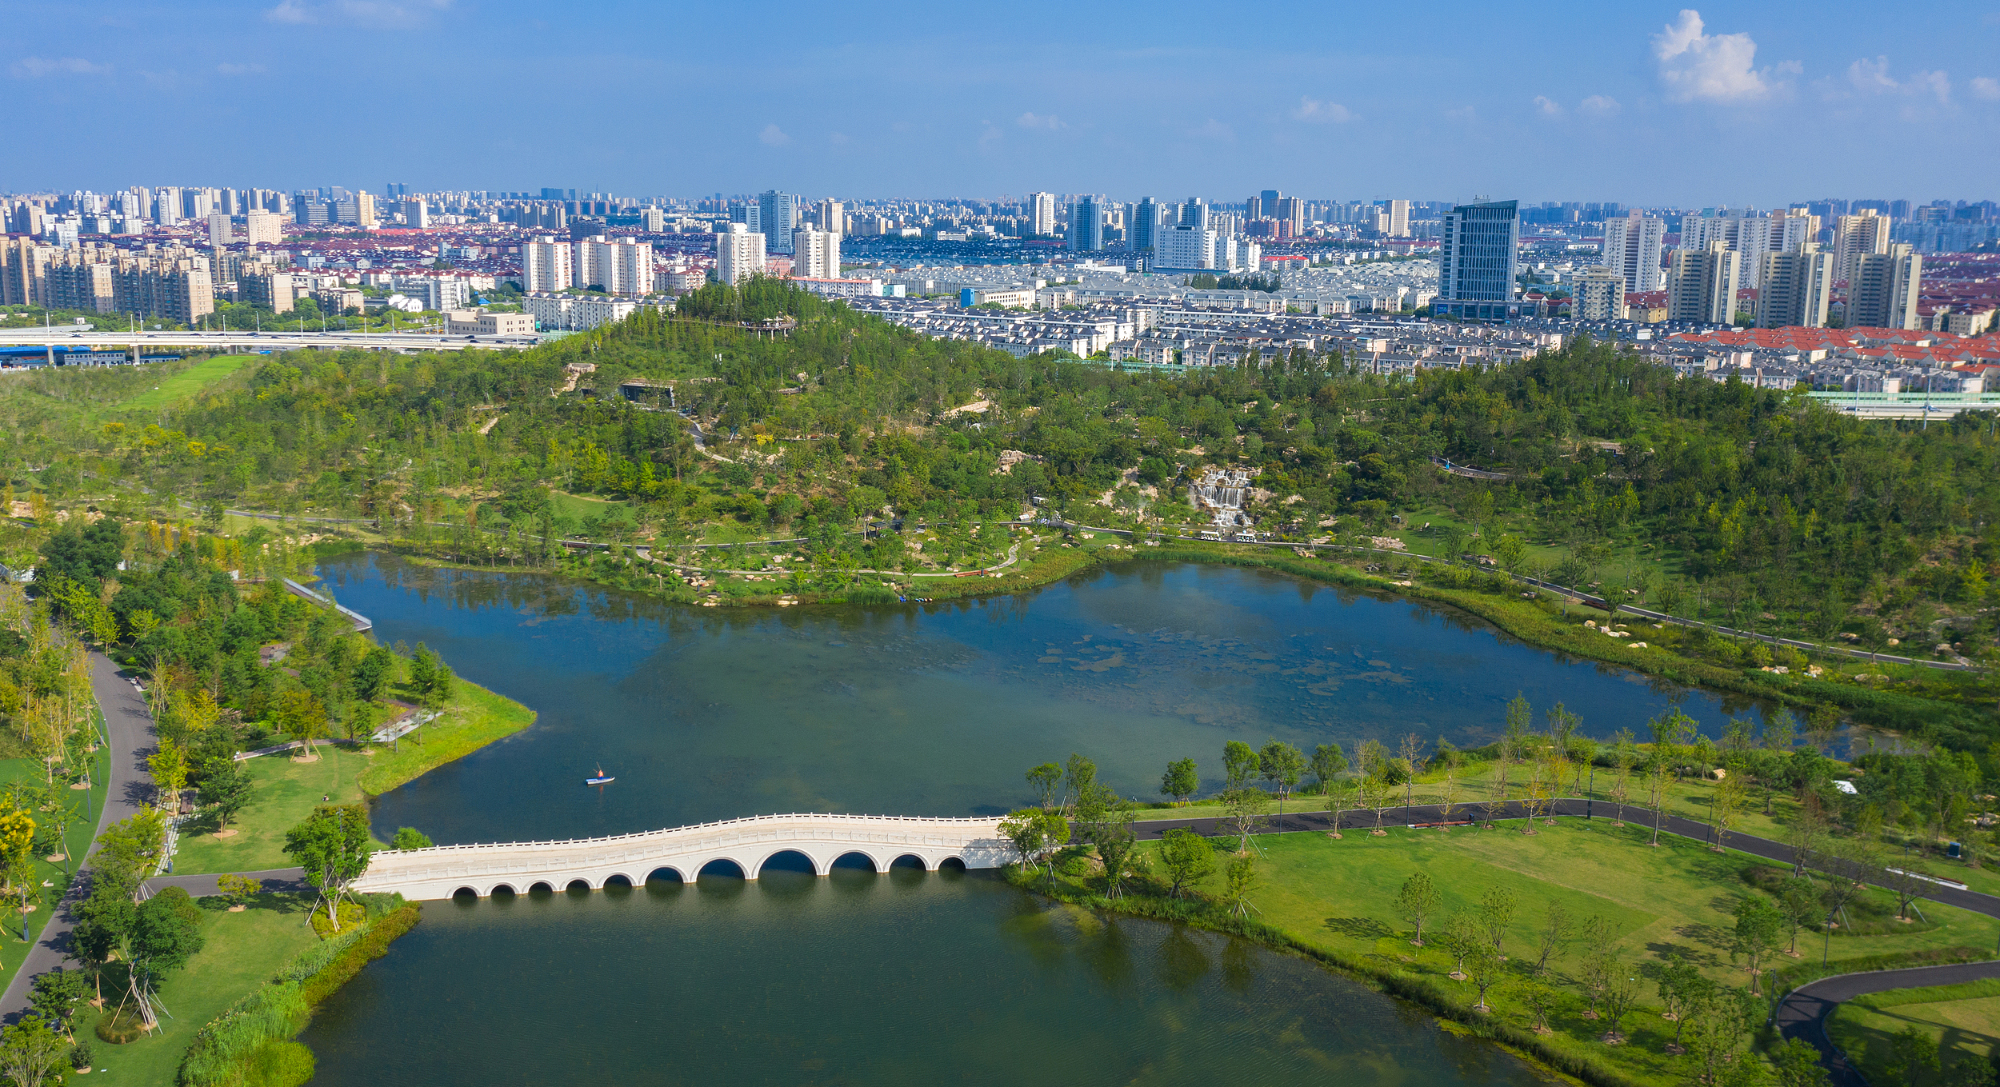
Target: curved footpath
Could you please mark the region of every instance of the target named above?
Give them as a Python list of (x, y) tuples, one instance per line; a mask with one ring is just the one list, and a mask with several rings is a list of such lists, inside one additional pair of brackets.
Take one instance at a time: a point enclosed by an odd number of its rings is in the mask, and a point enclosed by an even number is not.
[[(1773, 1017), (1783, 1037), (1802, 1039), (1817, 1048), (1834, 1087), (1867, 1087), (1867, 1082), (1829, 1039), (1825, 1023), (1841, 1002), (1860, 995), (1891, 989), (1943, 985), (2000, 977), (2000, 960), (1837, 975), (1804, 985), (1787, 994)], [(1643, 829), (1652, 826), (1649, 809), (1581, 799), (1564, 799), (1551, 804), (1551, 814), (1569, 817), (1621, 818), (1629, 824)], [(2000, 897), (1935, 884), (1920, 897), (2000, 919)], [(1134, 831), (1140, 839), (1159, 839), (1168, 829), (1187, 828), (1208, 836), (1228, 836), (1234, 832), (1223, 817), (1134, 822)], [(1726, 847), (1786, 865), (1793, 864), (1792, 850), (1786, 843), (1731, 832)], [(1291, 812), (1267, 819), (1266, 832), (1329, 831), (1334, 827), (1331, 814), (1320, 812)], [(1447, 822), (1439, 805), (1383, 808), (1380, 822), (1383, 827)], [(1660, 822), (1661, 833), (1713, 842), (1713, 826), (1694, 820), (1666, 815)], [(1374, 809), (1345, 809), (1339, 822), (1344, 833), (1365, 833), (1378, 823)], [(1455, 805), (1448, 822), (1485, 821), (1487, 810), (1483, 803)], [(1526, 814), (1520, 802), (1508, 802), (1500, 819), (1520, 819)]]

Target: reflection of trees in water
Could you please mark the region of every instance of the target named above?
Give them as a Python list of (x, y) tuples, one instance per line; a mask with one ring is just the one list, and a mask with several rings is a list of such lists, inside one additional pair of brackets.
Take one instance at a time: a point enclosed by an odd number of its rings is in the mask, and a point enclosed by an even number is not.
[(1172, 991), (1182, 993), (1190, 991), (1203, 979), (1211, 965), (1208, 956), (1185, 925), (1161, 925), (1166, 930), (1156, 952), (1156, 974), (1161, 984)]

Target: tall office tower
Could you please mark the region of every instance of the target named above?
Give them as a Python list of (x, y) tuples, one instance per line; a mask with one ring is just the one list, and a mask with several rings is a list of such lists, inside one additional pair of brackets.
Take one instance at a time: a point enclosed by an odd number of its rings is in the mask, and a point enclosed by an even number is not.
[(770, 190), (758, 196), (759, 218), (758, 229), (765, 235), (767, 252), (786, 252), (790, 250), (792, 233), (799, 225), (798, 196)]
[(212, 211), (207, 217), (207, 230), (210, 247), (219, 249), (232, 243), (234, 239), (231, 227), (231, 219), (229, 213), (222, 211)]
[(541, 293), (564, 291), (573, 284), (573, 253), (570, 245), (546, 237), (525, 243), (521, 247), (523, 277), (522, 288), (525, 293)]
[(181, 219), (181, 201), (180, 190), (168, 186), (156, 190), (154, 205), (154, 223), (163, 227), (176, 225)]
[(245, 240), (252, 246), (281, 244), (283, 239), (282, 224), (282, 217), (276, 213), (253, 208), (245, 214)]
[(1514, 293), (1518, 266), (1519, 221), (1517, 200), (1457, 205), (1444, 218), (1440, 250), (1440, 274), (1438, 295), (1434, 302), (1434, 313), (1480, 320), (1504, 319), (1519, 312)]
[(1665, 222), (1657, 217), (1645, 216), (1635, 209), (1625, 217), (1605, 219), (1602, 265), (1621, 274), (1627, 292), (1651, 292), (1661, 290), (1663, 285), (1662, 256)]
[(820, 230), (836, 234), (843, 234), (847, 233), (846, 214), (844, 204), (838, 200), (829, 199), (821, 202), (819, 213)]
[(1188, 226), (1161, 228), (1157, 236), (1153, 266), (1161, 270), (1195, 270), (1214, 269), (1218, 267), (1218, 244), (1220, 240), (1216, 231)]
[(1283, 237), (1298, 237), (1303, 233), (1305, 222), (1305, 203), (1300, 197), (1281, 197), (1276, 202), (1272, 215), (1279, 221)]
[(733, 229), (728, 232), (715, 234), (717, 252), (715, 269), (718, 281), (734, 285), (765, 271), (765, 235), (741, 229)]
[(1758, 328), (1802, 327), (1825, 327), (1833, 283), (1831, 255), (1818, 251), (1817, 244), (1808, 242), (1791, 251), (1764, 254), (1757, 306), (1756, 324)]
[(840, 278), (840, 249), (841, 235), (831, 231), (802, 228), (793, 232), (793, 275), (798, 278), (829, 279)]
[(1889, 245), (1885, 253), (1861, 253), (1855, 259), (1853, 277), (1849, 280), (1844, 325), (1850, 328), (1914, 329), (1918, 327), (1917, 305), (1921, 283), (1922, 259), (1908, 244)]
[(1067, 243), (1069, 249), (1078, 252), (1095, 252), (1104, 249), (1105, 207), (1101, 198), (1094, 196), (1081, 196), (1072, 203)]
[(1836, 279), (1853, 283), (1857, 276), (1859, 262), (1862, 257), (1888, 253), (1891, 220), (1878, 214), (1873, 208), (1851, 215), (1842, 215), (1837, 219), (1834, 255), (1836, 261), (1834, 272)]
[(1599, 320), (1622, 319), (1625, 313), (1626, 280), (1616, 269), (1605, 267), (1592, 267), (1582, 271), (1575, 279), (1571, 305), (1571, 317), (1580, 320)]
[(1156, 250), (1163, 226), (1166, 207), (1150, 197), (1141, 200), (1135, 207), (1127, 229), (1127, 244), (1129, 249), (1138, 252), (1148, 252)]
[(1210, 208), (1200, 198), (1192, 198), (1178, 207), (1178, 226), (1200, 230), (1210, 229)]
[(1411, 202), (1407, 199), (1397, 200), (1393, 199), (1388, 202), (1388, 215), (1387, 234), (1391, 237), (1410, 237), (1409, 216)]
[(1678, 249), (1673, 252), (1669, 285), (1668, 316), (1670, 320), (1729, 325), (1734, 319), (1740, 254), (1728, 249), (1722, 239), (1711, 239), (1703, 249)]
[(1037, 237), (1049, 237), (1054, 235), (1056, 230), (1056, 200), (1053, 194), (1045, 192), (1034, 192), (1029, 194), (1027, 201), (1030, 235)]

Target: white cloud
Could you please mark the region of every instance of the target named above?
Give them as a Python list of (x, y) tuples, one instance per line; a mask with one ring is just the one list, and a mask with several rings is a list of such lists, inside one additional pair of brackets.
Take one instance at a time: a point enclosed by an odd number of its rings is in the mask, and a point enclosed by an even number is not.
[(773, 147), (779, 147), (789, 145), (793, 139), (774, 123), (769, 123), (761, 131), (758, 138), (763, 144)]
[[(1873, 60), (1859, 59), (1852, 63), (1846, 73), (1847, 88), (1857, 95), (1902, 95), (1933, 96), (1942, 105), (1950, 102), (1950, 82), (1947, 72), (1919, 71), (1901, 82), (1892, 76), (1887, 56), (1879, 56)], [(1980, 93), (1976, 79), (1974, 93)]]
[(80, 58), (52, 58), (28, 57), (10, 64), (10, 73), (18, 78), (41, 78), (53, 75), (84, 75), (105, 74), (111, 70), (109, 65), (101, 64)]
[(1680, 102), (1696, 101), (1729, 102), (1759, 99), (1770, 93), (1771, 86), (1766, 73), (1753, 68), (1757, 46), (1747, 33), (1707, 35), (1698, 10), (1682, 9), (1678, 19), (1653, 37), (1654, 51), (1659, 63), (1659, 75), (1670, 100)]
[(1593, 95), (1584, 99), (1578, 106), (1578, 112), (1588, 116), (1602, 118), (1614, 116), (1622, 111), (1622, 106), (1616, 99), (1603, 95)]
[(1565, 114), (1564, 108), (1558, 103), (1544, 96), (1537, 95), (1533, 100), (1542, 115), (1554, 117), (1559, 117)]
[(1297, 120), (1319, 123), (1345, 123), (1353, 119), (1353, 113), (1343, 105), (1302, 96), (1299, 107), (1292, 113)]
[(1060, 130), (1068, 126), (1055, 115), (1039, 115), (1033, 112), (1024, 112), (1015, 121), (1017, 126), (1028, 129)]
[(226, 76), (232, 76), (264, 73), (266, 69), (262, 64), (244, 64), (222, 63), (217, 66), (217, 73)]
[(1975, 77), (1970, 82), (1970, 88), (1975, 97), (1991, 100), (2000, 99), (2000, 81), (1990, 77)]
[(278, 4), (265, 12), (265, 18), (273, 22), (298, 25), (305, 24), (356, 25), (374, 27), (406, 28), (423, 24), (433, 15), (448, 10), (452, 0), (327, 0), (318, 4), (304, 0), (281, 0)]

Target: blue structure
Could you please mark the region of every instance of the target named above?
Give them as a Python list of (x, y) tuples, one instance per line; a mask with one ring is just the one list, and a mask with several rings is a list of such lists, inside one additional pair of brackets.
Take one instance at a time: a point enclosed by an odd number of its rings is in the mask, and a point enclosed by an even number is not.
[(1516, 301), (1515, 286), (1518, 269), (1519, 222), (1517, 201), (1459, 204), (1445, 218), (1441, 249), (1439, 291), (1432, 308), (1435, 314), (1473, 320), (1504, 320), (1521, 314), (1526, 304)]

